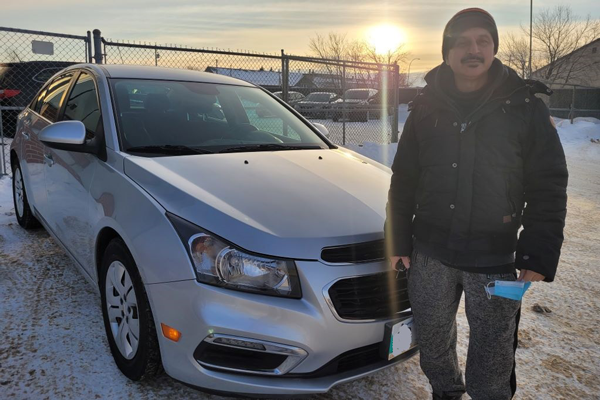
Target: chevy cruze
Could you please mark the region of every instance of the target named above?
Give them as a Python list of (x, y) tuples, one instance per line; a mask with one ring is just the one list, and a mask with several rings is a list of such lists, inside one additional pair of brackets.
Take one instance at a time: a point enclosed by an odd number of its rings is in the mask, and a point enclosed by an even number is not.
[(354, 152), (336, 147), (328, 139), (325, 127), (312, 125), (289, 106), (260, 88), (246, 82), (212, 74), (152, 67), (88, 65), (69, 66), (51, 78), (19, 116), (16, 135), (10, 150), (15, 208), (19, 224), (26, 229), (42, 225), (65, 250), (85, 277), (99, 291), (107, 339), (117, 367), (132, 381), (150, 377), (164, 370), (176, 380), (207, 391), (253, 395), (295, 395), (327, 392), (334, 385), (356, 379), (404, 360), (416, 353), (404, 273), (391, 272), (385, 261), (383, 230), (390, 169)]

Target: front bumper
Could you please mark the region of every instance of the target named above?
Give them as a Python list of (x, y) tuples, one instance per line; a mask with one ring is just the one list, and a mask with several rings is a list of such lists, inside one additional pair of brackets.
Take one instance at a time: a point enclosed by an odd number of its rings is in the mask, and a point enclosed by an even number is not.
[[(383, 340), (385, 323), (390, 320), (378, 320), (367, 322), (346, 322), (334, 314), (322, 290), (342, 277), (374, 274), (387, 270), (384, 262), (338, 266), (332, 266), (317, 262), (296, 262), (303, 292), (303, 299), (289, 299), (239, 292), (198, 283), (194, 280), (150, 285), (146, 286), (157, 326), (163, 323), (175, 328), (183, 334), (177, 344), (159, 335), (163, 365), (170, 376), (189, 385), (215, 391), (260, 395), (304, 395), (327, 392), (335, 385), (353, 380), (387, 367), (413, 355), (416, 349), (391, 362), (377, 359), (368, 365), (339, 373), (326, 367), (342, 355), (358, 349), (372, 348)], [(200, 365), (194, 354), (200, 343), (211, 335), (223, 335), (275, 343), (303, 350), (307, 354), (300, 363), (286, 374), (278, 376), (263, 376), (218, 370)]]

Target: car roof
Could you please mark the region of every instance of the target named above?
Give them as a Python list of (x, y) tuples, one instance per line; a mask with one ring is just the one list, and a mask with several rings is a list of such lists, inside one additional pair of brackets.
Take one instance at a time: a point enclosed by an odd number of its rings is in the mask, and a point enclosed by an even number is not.
[(27, 61), (25, 62), (16, 62), (0, 63), (0, 67), (30, 67), (32, 66), (48, 68), (54, 67), (58, 68), (65, 67), (76, 64), (76, 62), (62, 61)]
[(68, 69), (83, 68), (89, 68), (108, 78), (131, 79), (166, 80), (184, 81), (234, 85), (256, 87), (252, 84), (238, 79), (216, 74), (183, 69), (168, 68), (151, 66), (125, 65), (119, 65), (77, 64)]

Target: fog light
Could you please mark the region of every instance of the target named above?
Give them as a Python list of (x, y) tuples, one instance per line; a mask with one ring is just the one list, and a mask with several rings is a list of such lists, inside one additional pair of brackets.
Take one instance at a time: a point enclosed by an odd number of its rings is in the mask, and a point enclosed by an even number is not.
[(237, 339), (221, 337), (217, 337), (219, 338), (214, 339), (213, 343), (226, 345), (238, 347), (247, 348), (256, 350), (265, 351), (266, 350), (265, 346), (259, 343), (256, 343)]
[(197, 347), (194, 352), (194, 357), (201, 366), (209, 369), (224, 370), (230, 372), (236, 372), (263, 375), (284, 375), (293, 369), (309, 355), (306, 351), (297, 347), (255, 339), (215, 333), (210, 333)]
[(161, 323), (161, 326), (164, 337), (171, 340), (175, 342), (178, 342), (181, 336), (181, 333), (177, 330), (165, 324)]

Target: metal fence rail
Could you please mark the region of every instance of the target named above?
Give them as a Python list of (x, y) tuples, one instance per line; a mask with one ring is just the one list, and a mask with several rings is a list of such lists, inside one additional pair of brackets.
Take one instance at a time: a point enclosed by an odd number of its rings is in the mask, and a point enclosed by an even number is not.
[(44, 83), (55, 73), (69, 65), (84, 62), (90, 62), (92, 56), (91, 35), (90, 31), (84, 36), (0, 27), (0, 145), (2, 149), (0, 153), (0, 174), (11, 174), (9, 148), (16, 129), (17, 117), (21, 110), (27, 106)]

